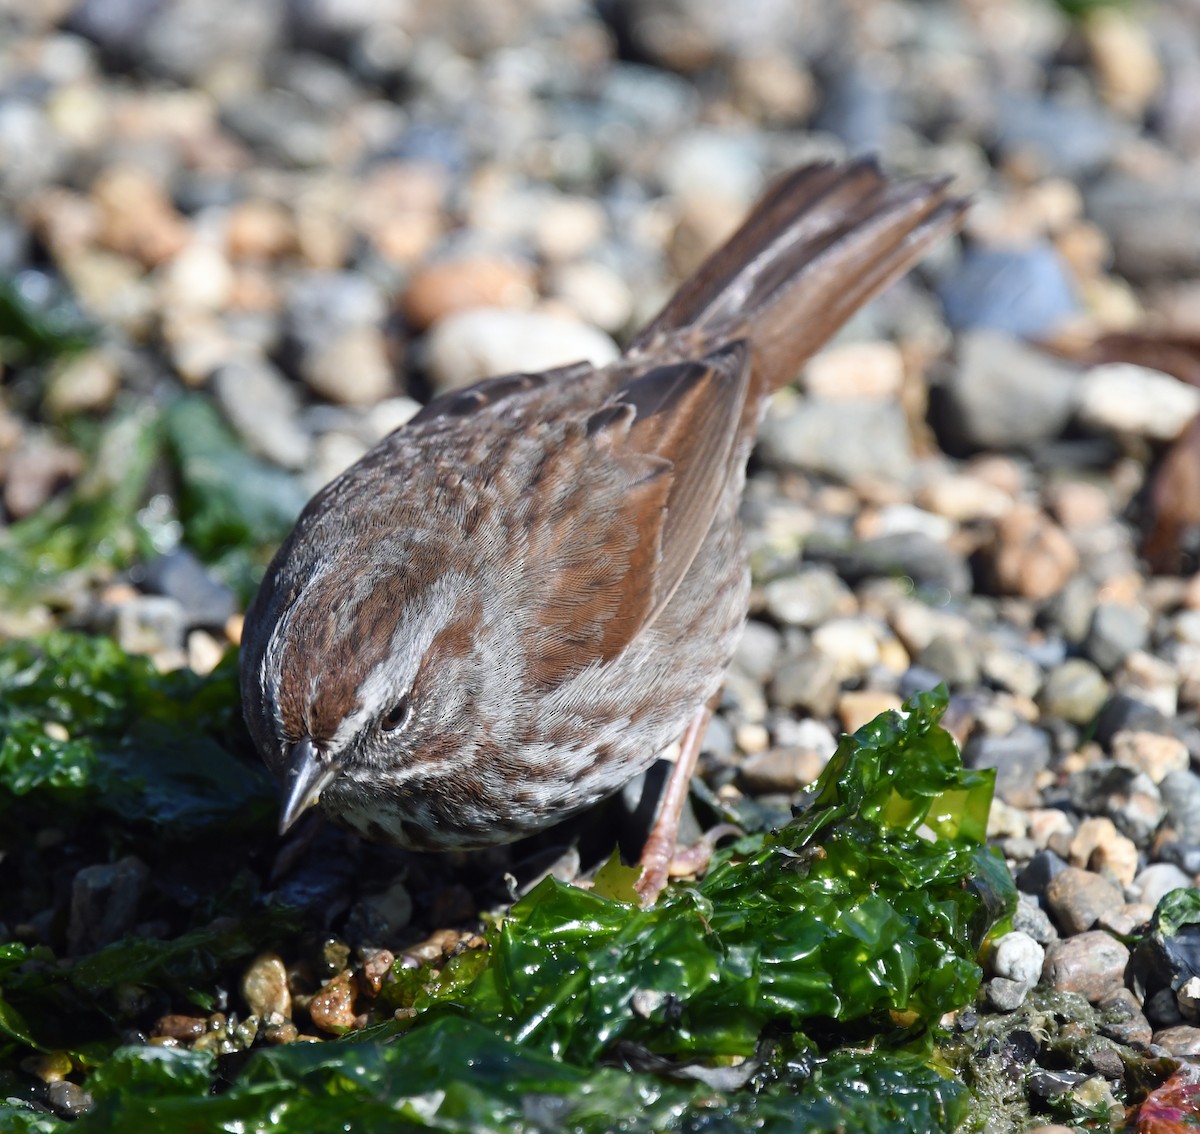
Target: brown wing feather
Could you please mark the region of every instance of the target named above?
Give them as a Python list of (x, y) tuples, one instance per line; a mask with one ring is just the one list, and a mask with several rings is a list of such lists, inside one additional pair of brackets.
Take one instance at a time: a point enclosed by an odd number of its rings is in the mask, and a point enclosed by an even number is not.
[(560, 463), (577, 463), (580, 475), (566, 481), (575, 487), (559, 499), (550, 517), (529, 534), (528, 564), (537, 581), (537, 600), (530, 619), (532, 679), (544, 686), (557, 685), (593, 662), (609, 661), (654, 620), (685, 576), (707, 532), (728, 479), (749, 378), (747, 347), (735, 342), (704, 359), (660, 366), (628, 382), (591, 416), (558, 456)]

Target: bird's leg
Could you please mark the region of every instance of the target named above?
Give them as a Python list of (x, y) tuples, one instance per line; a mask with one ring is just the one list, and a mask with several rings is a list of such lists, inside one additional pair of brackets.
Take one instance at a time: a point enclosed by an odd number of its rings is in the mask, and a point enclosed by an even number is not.
[(707, 704), (701, 708), (689, 723), (681, 739), (679, 755), (669, 775), (656, 819), (644, 846), (641, 862), (643, 869), (636, 886), (643, 907), (653, 905), (666, 884), (675, 852), (679, 824), (701, 748), (701, 743), (713, 710), (713, 705)]

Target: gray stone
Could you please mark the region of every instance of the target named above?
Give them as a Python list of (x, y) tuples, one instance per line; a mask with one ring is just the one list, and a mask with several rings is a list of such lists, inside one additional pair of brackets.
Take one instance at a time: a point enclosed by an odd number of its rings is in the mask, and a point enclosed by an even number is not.
[(1013, 916), (1013, 930), (1024, 934), (1043, 946), (1058, 938), (1058, 934), (1049, 917), (1041, 907), (1036, 897), (1022, 890), (1018, 892), (1017, 908)]
[(1200, 843), (1200, 777), (1190, 771), (1169, 772), (1158, 785), (1169, 822), (1181, 842), (1188, 844)]
[(1046, 732), (1023, 723), (1006, 736), (976, 735), (969, 740), (964, 751), (964, 762), (972, 768), (996, 768), (996, 792), (1000, 799), (1015, 806), (1028, 807), (1040, 805), (1040, 797), (1036, 783), (1038, 774), (1048, 766), (1051, 753), (1050, 742)]
[(996, 117), (994, 128), (997, 144), (1003, 154), (1019, 154), (1033, 158), (1045, 172), (1075, 178), (1094, 172), (1109, 161), (1117, 146), (1131, 138), (1130, 130), (1111, 115), (1098, 100), (1071, 100), (1064, 96), (1036, 95), (1007, 91), (995, 99)]
[(1059, 435), (1073, 412), (1079, 369), (1023, 344), (1010, 334), (980, 328), (960, 336), (957, 362), (942, 389), (943, 403), (937, 418), (939, 431), (949, 451), (963, 455), (979, 451), (1031, 448)]
[(84, 867), (76, 873), (72, 886), (70, 914), (67, 933), (69, 953), (78, 956), (114, 942), (129, 934), (136, 922), (138, 909), (149, 876), (149, 867), (135, 856), (128, 856), (115, 863)]
[(1150, 614), (1140, 606), (1121, 603), (1102, 602), (1095, 609), (1088, 634), (1083, 647), (1089, 658), (1105, 673), (1110, 673), (1118, 667), (1130, 653), (1145, 647), (1149, 636)]
[(264, 359), (239, 359), (219, 367), (211, 377), (212, 390), (226, 417), (250, 450), (284, 467), (294, 469), (304, 467), (312, 454), (312, 439), (298, 422), (300, 399), (296, 389), (278, 369)]
[(1148, 866), (1135, 877), (1133, 885), (1140, 896), (1142, 902), (1150, 906), (1156, 906), (1165, 895), (1176, 889), (1187, 889), (1193, 886), (1194, 878), (1186, 873), (1177, 866), (1167, 862), (1158, 862)]
[(759, 453), (767, 463), (791, 469), (822, 474), (849, 483), (866, 478), (877, 478), (907, 482), (914, 471), (914, 457), (909, 426), (903, 410), (897, 403), (858, 401), (830, 402), (805, 401), (767, 415), (760, 434)]
[(825, 566), (805, 567), (797, 574), (774, 579), (764, 586), (764, 597), (767, 610), (776, 621), (785, 625), (812, 628), (846, 612), (848, 602), (853, 602), (851, 592), (832, 569)]
[(939, 634), (920, 652), (915, 660), (918, 665), (940, 675), (950, 687), (974, 686), (978, 683), (980, 675), (979, 656), (974, 646), (970, 641)]
[(164, 596), (174, 600), (182, 607), (187, 627), (203, 626), (222, 627), (237, 609), (238, 600), (230, 589), (212, 578), (207, 569), (189, 549), (181, 547), (148, 561), (133, 577), (149, 594)]
[(1038, 698), (1039, 707), (1046, 715), (1082, 726), (1091, 722), (1103, 706), (1109, 694), (1109, 686), (1104, 676), (1094, 664), (1082, 658), (1069, 658), (1049, 673)]
[(1146, 774), (1106, 760), (1091, 764), (1074, 775), (1068, 785), (1072, 804), (1082, 812), (1091, 815), (1106, 815), (1113, 820), (1118, 829), (1140, 847), (1146, 848), (1166, 813), (1159, 789)]
[(833, 659), (821, 650), (810, 650), (799, 657), (786, 661), (778, 668), (770, 687), (771, 702), (785, 709), (799, 710), (816, 717), (826, 717), (832, 714), (836, 706), (839, 690), (836, 665)]
[(921, 533), (912, 532), (884, 535), (843, 546), (824, 546), (812, 540), (805, 548), (807, 558), (831, 563), (842, 578), (852, 583), (875, 577), (907, 577), (919, 587), (948, 591), (952, 595), (965, 595), (971, 592), (972, 577), (970, 568), (961, 555), (950, 547)]
[(736, 651), (733, 664), (750, 677), (763, 682), (768, 681), (774, 672), (783, 648), (781, 635), (771, 625), (750, 618), (746, 623)]
[(1194, 222), (1200, 206), (1200, 185), (1182, 173), (1162, 182), (1126, 175), (1112, 176), (1101, 179), (1087, 197), (1088, 214), (1111, 240), (1114, 257), (1113, 270), (1136, 282), (1148, 282), (1164, 277), (1194, 278), (1200, 274), (1200, 228)]

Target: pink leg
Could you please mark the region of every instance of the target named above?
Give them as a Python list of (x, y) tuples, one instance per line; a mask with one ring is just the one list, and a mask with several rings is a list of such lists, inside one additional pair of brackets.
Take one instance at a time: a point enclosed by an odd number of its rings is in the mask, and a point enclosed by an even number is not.
[(643, 872), (636, 886), (643, 908), (653, 905), (666, 884), (675, 852), (679, 824), (701, 748), (701, 742), (712, 712), (712, 707), (705, 705), (688, 724), (681, 740), (681, 750), (668, 779), (657, 817), (645, 844), (641, 860)]

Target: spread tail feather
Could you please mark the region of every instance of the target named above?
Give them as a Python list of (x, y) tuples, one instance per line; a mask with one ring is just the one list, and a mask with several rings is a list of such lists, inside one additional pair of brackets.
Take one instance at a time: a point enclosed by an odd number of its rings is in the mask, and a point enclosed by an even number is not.
[(738, 231), (702, 265), (631, 345), (631, 352), (640, 351), (662, 336), (690, 328), (706, 338), (748, 337), (753, 347), (761, 389), (774, 390), (792, 381), (805, 361), (849, 319), (857, 309), (903, 273), (939, 241), (960, 226), (966, 203), (948, 195), (948, 179), (889, 182), (871, 158), (843, 165), (823, 164), (806, 166), (784, 176), (767, 192)]

